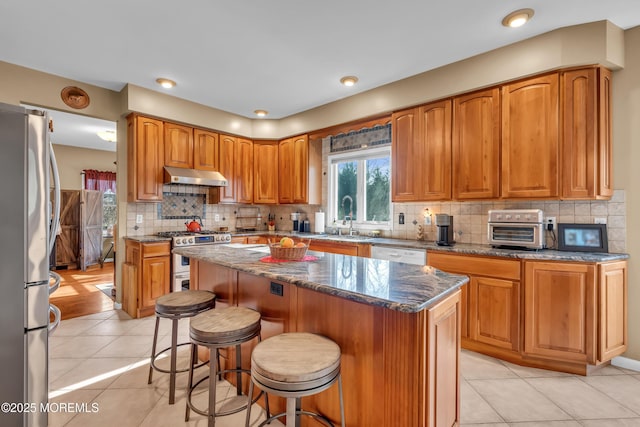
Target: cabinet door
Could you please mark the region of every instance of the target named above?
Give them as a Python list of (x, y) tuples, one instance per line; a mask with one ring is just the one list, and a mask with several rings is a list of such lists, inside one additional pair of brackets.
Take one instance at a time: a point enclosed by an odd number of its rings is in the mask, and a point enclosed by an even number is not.
[(399, 112), (392, 114), (392, 178), (391, 182), (392, 188), (392, 201), (396, 202), (409, 201), (417, 201), (422, 190), (422, 167), (418, 167), (419, 161), (422, 157), (423, 153), (419, 138), (419, 112), (417, 108)]
[(612, 174), (611, 114), (611, 72), (604, 68), (589, 68), (561, 72), (563, 140), (562, 199), (608, 199), (613, 195)]
[(235, 151), (236, 139), (237, 138), (225, 135), (220, 135), (219, 146), (220, 162), (219, 167), (219, 171), (227, 180), (229, 184), (225, 187), (219, 187), (219, 202), (227, 203), (236, 201), (235, 185), (236, 180), (235, 175)]
[(627, 347), (627, 261), (621, 261), (600, 265), (599, 282), (599, 332), (598, 359), (601, 363), (625, 352)]
[(596, 100), (597, 90), (596, 69), (588, 69), (567, 71), (561, 73), (563, 140), (562, 198), (571, 199), (585, 199), (594, 198), (596, 189), (597, 155), (597, 123), (596, 119), (597, 107)]
[(453, 181), (453, 198), (459, 200), (499, 198), (500, 133), (500, 107), (499, 88), (491, 89), (454, 98), (453, 129), (452, 143), (453, 169), (452, 177)]
[(469, 322), (470, 338), (477, 341), (512, 350), (519, 350), (520, 306), (520, 282), (484, 277), (472, 277), (470, 279), (470, 317)]
[(142, 279), (141, 288), (139, 294), (141, 297), (139, 303), (141, 311), (146, 308), (153, 308), (157, 298), (170, 292), (170, 256), (158, 257), (144, 258), (142, 262)]
[(193, 168), (193, 128), (172, 123), (164, 122), (164, 129), (165, 164), (167, 166), (185, 168)]
[(303, 135), (298, 137), (286, 139), (279, 142), (278, 161), (278, 199), (280, 204), (297, 203), (308, 203), (308, 173), (309, 163), (308, 156), (308, 135)]
[(558, 114), (558, 74), (548, 75), (502, 86), (502, 198), (545, 198), (558, 197), (559, 155)]
[(524, 331), (524, 353), (538, 357), (595, 364), (596, 329), (595, 280), (595, 266), (590, 264), (550, 262), (525, 262)]
[(239, 203), (253, 203), (253, 163), (254, 159), (253, 154), (253, 142), (250, 140), (238, 138), (236, 142), (235, 159), (235, 171), (236, 201)]
[(281, 204), (293, 203), (294, 198), (293, 191), (293, 186), (291, 182), (291, 178), (293, 174), (294, 148), (293, 139), (287, 139), (279, 142), (278, 161), (278, 199)]
[(299, 137), (293, 138), (293, 167), (291, 181), (293, 188), (293, 203), (307, 203), (308, 197), (308, 139), (307, 134)]
[(602, 198), (609, 199), (613, 194), (613, 177), (612, 164), (613, 160), (612, 143), (612, 110), (611, 106), (612, 90), (612, 78), (610, 70), (603, 68), (599, 68), (598, 72), (599, 76), (598, 97), (598, 121), (599, 127), (598, 150), (598, 183), (597, 198)]
[(333, 241), (331, 242), (315, 240), (311, 240), (309, 246), (309, 250), (339, 254), (354, 256), (358, 256), (358, 244), (346, 244)]
[(419, 195), (419, 200), (444, 200), (451, 199), (451, 101), (447, 100), (426, 105), (419, 108), (420, 120), (420, 134), (422, 147), (422, 157), (418, 159), (418, 163), (415, 170), (423, 169), (422, 181), (422, 191)]
[(254, 158), (253, 181), (254, 193), (253, 198), (255, 203), (264, 204), (278, 204), (278, 177), (277, 173), (278, 167), (278, 142), (254, 142)]
[(128, 201), (162, 201), (162, 195), (164, 156), (164, 143), (163, 122), (161, 121), (138, 116), (131, 116), (128, 121), (128, 159)]
[(215, 133), (198, 129), (194, 129), (194, 168), (199, 170), (218, 171), (220, 162), (219, 159), (219, 137), (217, 133)]

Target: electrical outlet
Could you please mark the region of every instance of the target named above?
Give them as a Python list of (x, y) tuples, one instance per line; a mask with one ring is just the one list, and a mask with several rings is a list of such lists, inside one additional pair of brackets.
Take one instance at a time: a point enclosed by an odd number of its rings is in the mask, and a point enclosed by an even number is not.
[[(556, 217), (546, 217), (544, 220), (545, 225), (545, 229), (550, 230), (556, 230)], [(551, 228), (549, 228), (549, 225), (551, 225)]]
[(595, 218), (594, 219), (594, 223), (597, 224), (607, 224), (607, 218), (605, 217), (597, 217)]
[(136, 223), (139, 224), (143, 223), (143, 216), (142, 214), (138, 214), (137, 216), (136, 214)]
[(219, 214), (215, 214), (214, 216), (214, 220), (215, 222), (219, 222), (220, 220), (220, 216)]

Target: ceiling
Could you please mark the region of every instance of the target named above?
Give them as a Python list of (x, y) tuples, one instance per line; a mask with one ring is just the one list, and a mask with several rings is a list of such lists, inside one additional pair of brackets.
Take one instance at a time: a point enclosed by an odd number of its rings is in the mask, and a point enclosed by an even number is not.
[[(185, 2), (166, 0), (113, 0), (98, 2), (71, 0), (49, 2), (3, 0), (0, 6), (0, 60), (114, 90), (119, 91), (128, 83), (164, 92), (154, 81), (162, 76), (177, 81), (177, 86), (167, 92), (174, 96), (244, 116), (254, 118), (254, 109), (266, 109), (272, 119), (285, 117), (398, 80), (562, 27), (605, 19), (624, 29), (640, 25), (640, 0), (326, 0), (322, 1), (298, 0), (192, 0)], [(521, 8), (533, 8), (536, 14), (526, 26), (514, 29), (501, 26), (504, 15)], [(359, 76), (358, 84), (350, 88), (339, 85), (339, 79), (347, 75)]]

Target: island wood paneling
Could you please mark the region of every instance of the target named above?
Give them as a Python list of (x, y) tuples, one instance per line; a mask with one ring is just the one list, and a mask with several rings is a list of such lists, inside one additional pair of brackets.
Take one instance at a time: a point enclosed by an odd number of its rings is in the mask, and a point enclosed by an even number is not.
[[(262, 339), (283, 332), (302, 331), (320, 334), (333, 340), (340, 346), (346, 426), (377, 426), (412, 427), (451, 426), (459, 423), (460, 291), (456, 291), (429, 309), (414, 313), (406, 313), (360, 303), (282, 282), (275, 281), (204, 262), (192, 261), (192, 280), (198, 289), (212, 290), (223, 300), (258, 310), (262, 316)], [(338, 388), (336, 383), (324, 392), (302, 399), (302, 408), (323, 414), (336, 424), (340, 424), (340, 412)], [(284, 399), (270, 396), (271, 413), (283, 412), (285, 407)], [(250, 349), (256, 345), (255, 340), (242, 346), (243, 367), (250, 366)], [(318, 420), (303, 416), (301, 426), (321, 426)], [(223, 365), (228, 360), (235, 360), (233, 349), (223, 352)], [(282, 297), (271, 291), (271, 284), (282, 285)]]

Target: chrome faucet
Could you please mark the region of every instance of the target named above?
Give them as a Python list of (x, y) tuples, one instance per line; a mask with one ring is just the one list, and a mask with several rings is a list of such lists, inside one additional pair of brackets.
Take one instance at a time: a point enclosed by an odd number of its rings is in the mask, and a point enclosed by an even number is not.
[(347, 195), (345, 195), (342, 200), (342, 205), (343, 211), (345, 208), (345, 202), (348, 198), (349, 202), (349, 214), (345, 216), (344, 220), (343, 221), (343, 225), (346, 225), (347, 217), (350, 221), (349, 226), (349, 236), (353, 236), (353, 210), (352, 212), (353, 204), (353, 200), (351, 196)]

